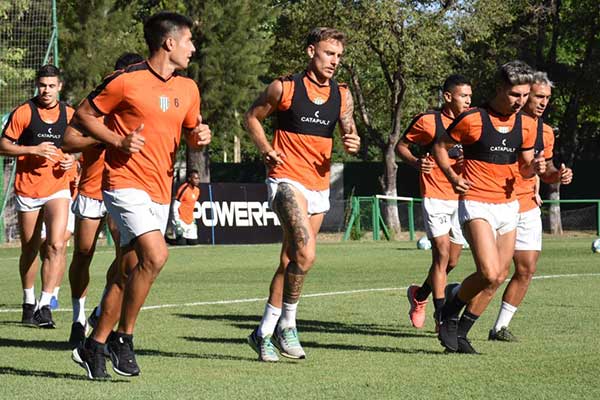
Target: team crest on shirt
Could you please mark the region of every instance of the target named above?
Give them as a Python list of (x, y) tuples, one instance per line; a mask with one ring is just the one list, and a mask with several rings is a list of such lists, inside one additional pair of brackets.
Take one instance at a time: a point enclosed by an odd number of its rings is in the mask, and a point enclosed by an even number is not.
[(313, 101), (313, 103), (317, 105), (321, 105), (325, 103), (325, 100), (324, 99), (320, 97), (316, 97)]
[(498, 127), (498, 131), (501, 133), (505, 134), (510, 132), (510, 127), (504, 126), (500, 126), (502, 127)]
[(169, 108), (169, 98), (166, 96), (161, 96), (159, 97), (160, 105), (160, 109), (164, 112), (166, 112)]

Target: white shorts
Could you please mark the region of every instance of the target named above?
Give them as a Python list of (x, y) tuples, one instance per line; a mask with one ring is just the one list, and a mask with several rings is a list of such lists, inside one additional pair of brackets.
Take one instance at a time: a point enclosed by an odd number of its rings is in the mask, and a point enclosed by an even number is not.
[(196, 224), (194, 220), (191, 224), (188, 224), (183, 221), (180, 220), (175, 223), (179, 225), (182, 231), (181, 233), (176, 236), (182, 235), (181, 236), (186, 239), (194, 240), (198, 238), (198, 232)]
[(22, 212), (28, 212), (35, 211), (40, 209), (49, 201), (54, 199), (63, 198), (71, 199), (71, 194), (69, 189), (65, 189), (57, 192), (49, 196), (41, 198), (32, 198), (16, 195), (16, 205), (17, 211)]
[(71, 207), (72, 212), (79, 218), (84, 219), (98, 219), (102, 218), (106, 215), (107, 211), (105, 206), (104, 201), (91, 198), (86, 196), (79, 193), (76, 198)]
[(493, 231), (502, 235), (516, 229), (518, 218), (519, 203), (516, 200), (508, 203), (489, 203), (470, 200), (459, 200), (459, 218), (461, 226), (466, 222), (476, 219), (483, 219), (489, 223)]
[(519, 214), (516, 237), (515, 250), (526, 250), (541, 251), (542, 247), (542, 229), (541, 212), (539, 206), (533, 209)]
[(449, 234), (451, 242), (460, 245), (466, 244), (460, 225), (458, 215), (458, 200), (444, 200), (432, 198), (424, 198), (422, 204), (423, 216), (426, 234), (429, 239)]
[(328, 211), (330, 207), (330, 203), (329, 199), (330, 191), (329, 189), (318, 191), (310, 190), (306, 188), (301, 184), (293, 180), (285, 178), (267, 178), (266, 183), (268, 187), (268, 198), (269, 206), (273, 210), (272, 202), (275, 197), (279, 183), (287, 183), (293, 186), (300, 191), (307, 201), (307, 213), (310, 215), (324, 213)]
[[(72, 207), (73, 203), (71, 200), (69, 207), (67, 224), (66, 231), (70, 232), (72, 234), (74, 233), (75, 227), (75, 216), (73, 212), (72, 211)], [(45, 223), (42, 223), (41, 231), (40, 235), (42, 239), (46, 239), (46, 228)]]
[(153, 202), (148, 194), (143, 190), (131, 188), (108, 190), (103, 191), (104, 204), (108, 212), (118, 228), (120, 236), (120, 246), (123, 247), (127, 245), (134, 239), (148, 232), (158, 230), (164, 235), (168, 221), (170, 204), (161, 204)]

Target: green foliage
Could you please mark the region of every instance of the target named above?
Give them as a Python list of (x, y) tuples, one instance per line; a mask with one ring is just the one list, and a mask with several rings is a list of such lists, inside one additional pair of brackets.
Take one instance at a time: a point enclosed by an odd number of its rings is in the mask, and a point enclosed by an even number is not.
[(189, 74), (198, 82), (201, 89), (203, 118), (211, 127), (213, 138), (210, 148), (213, 161), (222, 161), (226, 153), (229, 161), (233, 161), (233, 145), (235, 136), (241, 139), (241, 151), (243, 159), (247, 160), (257, 157), (256, 149), (246, 134), (243, 127), (243, 115), (257, 96), (266, 87), (261, 80), (267, 73), (269, 62), (266, 54), (275, 41), (271, 29), (276, 13), (269, 5), (269, 1), (239, 0), (224, 2), (217, 0), (200, 1), (190, 9), (191, 16), (198, 21), (198, 26), (194, 33), (197, 41), (197, 52), (194, 58), (194, 63), (189, 70)]
[(76, 105), (104, 79), (113, 70), (116, 59), (125, 52), (137, 52), (146, 57), (146, 47), (143, 41), (143, 24), (133, 16), (133, 5), (122, 9), (114, 8), (115, 4), (114, 0), (98, 0), (90, 2), (82, 2), (75, 0), (59, 0), (60, 15), (59, 28), (61, 56), (65, 80), (63, 91), (63, 98)]

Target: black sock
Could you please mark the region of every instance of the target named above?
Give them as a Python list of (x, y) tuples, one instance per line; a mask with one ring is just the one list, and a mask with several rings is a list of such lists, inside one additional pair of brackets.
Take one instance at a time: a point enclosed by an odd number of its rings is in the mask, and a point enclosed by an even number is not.
[(415, 299), (420, 302), (425, 301), (428, 297), (432, 290), (431, 286), (425, 281), (420, 288), (416, 291), (415, 295)]
[(462, 309), (466, 304), (466, 302), (463, 302), (457, 295), (450, 301), (445, 303), (441, 310), (441, 317), (444, 319), (458, 318), (458, 315)]
[(473, 314), (469, 311), (465, 310), (459, 321), (457, 333), (457, 337), (467, 337), (467, 335), (470, 330), (479, 317), (478, 315)]
[(445, 298), (438, 299), (434, 298), (433, 300), (435, 311), (439, 313), (445, 302)]

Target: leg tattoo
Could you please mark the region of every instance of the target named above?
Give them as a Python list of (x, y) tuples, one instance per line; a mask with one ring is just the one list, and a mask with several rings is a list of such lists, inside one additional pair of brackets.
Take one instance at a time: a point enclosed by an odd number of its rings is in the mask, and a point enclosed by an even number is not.
[(283, 300), (286, 303), (290, 304), (294, 304), (298, 302), (302, 289), (306, 273), (298, 266), (295, 262), (291, 261), (286, 268), (284, 281)]
[(309, 230), (305, 223), (306, 219), (295, 197), (294, 192), (290, 184), (284, 183), (279, 183), (277, 191), (273, 203), (274, 210), (282, 222), (282, 226), (286, 231), (291, 239), (291, 251), (294, 252), (305, 247), (309, 241)]

